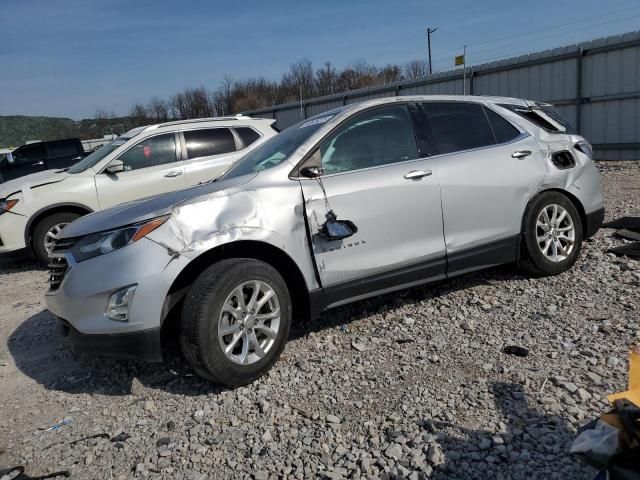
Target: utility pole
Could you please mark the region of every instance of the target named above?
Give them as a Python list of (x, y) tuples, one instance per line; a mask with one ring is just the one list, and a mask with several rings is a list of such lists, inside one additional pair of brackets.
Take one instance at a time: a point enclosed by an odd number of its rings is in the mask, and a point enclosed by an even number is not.
[(431, 44), (430, 40), (431, 34), (438, 30), (436, 29), (438, 28), (427, 28), (428, 53), (428, 67), (429, 75), (433, 74), (432, 73), (432, 69), (431, 50)]
[(466, 95), (466, 45), (464, 45), (463, 50), (463, 95)]
[(304, 119), (304, 115), (303, 96), (303, 91), (302, 84), (301, 82), (299, 86), (300, 92), (300, 118), (303, 119)]

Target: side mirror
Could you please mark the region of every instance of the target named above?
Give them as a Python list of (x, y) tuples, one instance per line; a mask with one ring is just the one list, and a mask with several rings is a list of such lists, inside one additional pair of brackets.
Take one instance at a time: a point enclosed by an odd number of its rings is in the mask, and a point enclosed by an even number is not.
[(125, 171), (124, 170), (124, 165), (122, 161), (120, 160), (114, 160), (109, 163), (110, 164), (106, 167), (105, 172), (109, 174), (114, 174)]
[(317, 166), (309, 166), (307, 167), (303, 167), (300, 171), (300, 175), (306, 178), (317, 178), (323, 175), (325, 170), (321, 167)]
[(358, 230), (355, 224), (348, 220), (338, 220), (336, 215), (332, 210), (327, 213), (325, 223), (320, 228), (318, 234), (327, 241), (335, 241), (350, 237), (355, 234)]

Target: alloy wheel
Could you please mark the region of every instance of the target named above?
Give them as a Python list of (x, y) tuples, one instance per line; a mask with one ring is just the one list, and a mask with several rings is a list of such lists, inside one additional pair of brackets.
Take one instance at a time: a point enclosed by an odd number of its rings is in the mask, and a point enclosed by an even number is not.
[(58, 239), (58, 235), (60, 232), (68, 223), (61, 223), (54, 225), (46, 232), (44, 240), (44, 247), (48, 254), (52, 253), (55, 243)]
[(551, 204), (544, 207), (540, 212), (536, 221), (536, 241), (541, 252), (549, 260), (555, 262), (559, 262), (563, 261), (569, 257), (574, 249), (575, 239), (575, 229), (573, 220), (570, 214), (563, 206), (556, 204)]
[(258, 280), (245, 282), (233, 289), (224, 302), (218, 321), (218, 337), (220, 345), (226, 357), (232, 362), (242, 365), (249, 365), (255, 363), (264, 358), (274, 344), (279, 332), (280, 322), (280, 305), (276, 292), (268, 283)]

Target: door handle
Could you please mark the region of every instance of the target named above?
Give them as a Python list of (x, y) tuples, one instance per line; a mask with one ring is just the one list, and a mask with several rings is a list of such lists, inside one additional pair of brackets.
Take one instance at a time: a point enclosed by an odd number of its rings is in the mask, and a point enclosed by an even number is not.
[(520, 150), (522, 151), (517, 151), (513, 153), (512, 153), (511, 157), (517, 159), (522, 159), (532, 154), (532, 152), (528, 150)]
[(413, 170), (404, 175), (404, 178), (410, 180), (418, 180), (424, 177), (432, 175), (432, 171), (430, 170)]
[(38, 161), (40, 162), (33, 163), (32, 166), (37, 166), (44, 165), (44, 161)]
[(164, 175), (166, 177), (170, 178), (177, 177), (183, 174), (184, 173), (180, 170), (173, 170), (175, 171), (171, 171)]

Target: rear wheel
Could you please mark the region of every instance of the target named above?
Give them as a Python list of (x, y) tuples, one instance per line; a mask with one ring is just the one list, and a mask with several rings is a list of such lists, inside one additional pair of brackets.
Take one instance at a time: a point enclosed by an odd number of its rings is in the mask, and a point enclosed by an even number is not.
[(65, 226), (80, 217), (81, 215), (71, 212), (60, 212), (51, 215), (43, 219), (35, 226), (32, 237), (32, 246), (36, 259), (42, 264), (46, 265), (49, 261), (49, 255), (56, 239), (58, 235)]
[(283, 350), (289, 333), (292, 310), (290, 297), (286, 284), (279, 273), (267, 263), (252, 259), (231, 259), (218, 262), (203, 272), (194, 283), (186, 297), (182, 314), (180, 339), (183, 352), (188, 362), (199, 375), (222, 385), (233, 387), (247, 384), (257, 379), (269, 370)]
[(524, 224), (524, 240), (525, 256), (523, 264), (526, 270), (532, 273), (540, 275), (553, 275), (561, 273), (567, 270), (575, 263), (581, 248), (583, 236), (580, 216), (574, 204), (565, 196), (558, 192), (544, 192), (531, 203), (525, 215)]

